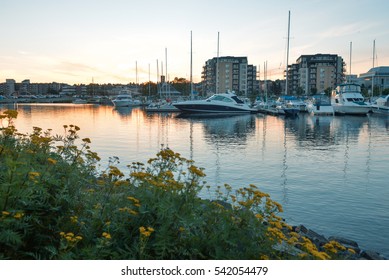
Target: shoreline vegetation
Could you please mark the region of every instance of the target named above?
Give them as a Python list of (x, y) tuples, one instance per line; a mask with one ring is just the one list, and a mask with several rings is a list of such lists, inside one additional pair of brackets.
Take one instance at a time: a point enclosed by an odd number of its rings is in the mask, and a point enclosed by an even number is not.
[(80, 129), (77, 125), (64, 125), (63, 135), (52, 135), (51, 131), (33, 127), (30, 134), (20, 134), (13, 124), (17, 111), (7, 110), (0, 113), (0, 259), (87, 260), (148, 260), (152, 259), (165, 260), (210, 260), (233, 259), (237, 260), (260, 259), (282, 260), (293, 259), (384, 259), (379, 253), (361, 250), (354, 241), (338, 237), (326, 238), (302, 226), (289, 226), (279, 215), (283, 207), (253, 185), (235, 190), (227, 184), (215, 188), (216, 200), (201, 199), (198, 194), (202, 188), (212, 188), (206, 184), (204, 170), (170, 149), (162, 147), (156, 157), (149, 159), (147, 163), (135, 162), (127, 166), (130, 172), (127, 177), (117, 166), (119, 158), (111, 157), (107, 167), (100, 167), (98, 154), (90, 150), (90, 138), (80, 139), (78, 133)]

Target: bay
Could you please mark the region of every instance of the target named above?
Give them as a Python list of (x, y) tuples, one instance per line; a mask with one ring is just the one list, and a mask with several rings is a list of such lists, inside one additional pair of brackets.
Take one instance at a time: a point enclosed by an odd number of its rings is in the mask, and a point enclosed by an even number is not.
[[(303, 115), (293, 119), (258, 114), (227, 117), (182, 118), (172, 113), (158, 113), (148, 114), (140, 108), (114, 108), (110, 106), (63, 104), (19, 104), (17, 108), (19, 114), (15, 124), (19, 132), (31, 132), (33, 125), (45, 129), (52, 129), (54, 134), (63, 134), (63, 125), (73, 124), (79, 126), (81, 138), (88, 137), (92, 140), (92, 150), (98, 153), (102, 160), (101, 164), (102, 168), (107, 165), (110, 157), (117, 156), (120, 160), (119, 166), (124, 172), (127, 165), (133, 162), (141, 162), (145, 163), (163, 147), (167, 147), (187, 158), (193, 159), (198, 167), (205, 167), (206, 179), (212, 191), (204, 190), (200, 195), (206, 198), (212, 198), (215, 188), (229, 183), (234, 189), (254, 184), (265, 192), (269, 193), (272, 199), (281, 203), (284, 209), (282, 215), (288, 223), (294, 225), (303, 224), (307, 227), (326, 236), (340, 236), (355, 240), (361, 248), (379, 252), (389, 257), (389, 190), (388, 186), (389, 174), (389, 117), (372, 115), (364, 117), (350, 116), (336, 116), (332, 117)], [(11, 107), (2, 104), (0, 111)]]

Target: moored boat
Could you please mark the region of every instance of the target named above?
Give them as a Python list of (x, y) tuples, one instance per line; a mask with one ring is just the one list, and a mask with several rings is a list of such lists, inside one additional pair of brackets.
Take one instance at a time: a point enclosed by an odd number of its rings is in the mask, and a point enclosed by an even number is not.
[(251, 107), (243, 101), (233, 92), (228, 92), (226, 93), (217, 93), (206, 99), (200, 100), (192, 100), (174, 103), (173, 105), (177, 108), (186, 113), (202, 113), (225, 114), (235, 114), (256, 113), (257, 110)]
[(345, 83), (339, 85), (336, 89), (332, 91), (331, 102), (335, 114), (363, 115), (367, 115), (371, 109), (371, 106), (366, 103), (363, 96), (361, 92), (361, 86), (357, 84), (353, 83)]
[(377, 99), (372, 105), (372, 109), (373, 113), (375, 113), (389, 115), (389, 95), (385, 95), (387, 96), (382, 96)]
[(151, 103), (143, 109), (147, 112), (180, 112), (180, 109), (179, 109), (174, 106), (174, 102), (163, 100), (162, 101), (154, 102)]
[(113, 103), (115, 107), (130, 107), (139, 106), (141, 105), (141, 101), (133, 98), (131, 93), (128, 89), (125, 89), (121, 90), (116, 98), (112, 100), (112, 104)]
[(334, 115), (334, 110), (328, 97), (323, 94), (313, 96), (310, 100), (307, 105), (307, 111), (312, 115)]

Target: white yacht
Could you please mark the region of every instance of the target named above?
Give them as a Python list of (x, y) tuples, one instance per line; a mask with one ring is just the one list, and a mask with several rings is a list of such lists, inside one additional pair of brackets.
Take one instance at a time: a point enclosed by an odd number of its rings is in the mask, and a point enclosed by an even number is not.
[(179, 109), (174, 106), (174, 102), (173, 102), (169, 100), (159, 100), (161, 101), (151, 103), (147, 106), (145, 107), (145, 111), (148, 112), (180, 112), (180, 109)]
[(192, 100), (174, 103), (173, 105), (180, 110), (185, 113), (201, 113), (224, 114), (234, 114), (255, 113), (258, 111), (251, 107), (242, 100), (233, 92), (228, 92), (226, 93), (219, 93), (215, 94), (208, 98), (203, 100)]
[(373, 113), (376, 113), (389, 115), (389, 95), (385, 95), (387, 96), (382, 96), (380, 97), (372, 103), (372, 109)]
[(130, 90), (126, 89), (122, 89), (119, 93), (117, 97), (114, 99), (112, 101), (115, 107), (130, 107), (139, 106), (141, 105), (141, 101), (133, 98), (131, 93)]
[(331, 102), (332, 107), (333, 105), (334, 113), (337, 114), (364, 115), (368, 114), (371, 109), (371, 106), (367, 104), (364, 100), (364, 98), (361, 93), (361, 89), (360, 85), (352, 83), (346, 83), (344, 84), (340, 84), (336, 89), (332, 91)]

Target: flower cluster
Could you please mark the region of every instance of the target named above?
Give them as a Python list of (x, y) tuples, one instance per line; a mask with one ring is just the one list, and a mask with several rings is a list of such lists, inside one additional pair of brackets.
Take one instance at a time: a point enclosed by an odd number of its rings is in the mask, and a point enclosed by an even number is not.
[(139, 231), (141, 235), (141, 237), (150, 237), (150, 236), (155, 230), (151, 227), (147, 227), (147, 228), (142, 226), (140, 228), (139, 226)]

